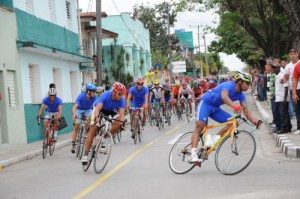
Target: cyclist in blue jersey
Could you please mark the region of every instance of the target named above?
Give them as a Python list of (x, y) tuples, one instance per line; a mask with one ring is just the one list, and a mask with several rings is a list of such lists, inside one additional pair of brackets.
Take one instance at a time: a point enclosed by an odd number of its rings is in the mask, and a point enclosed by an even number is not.
[(71, 152), (74, 153), (75, 153), (76, 144), (76, 140), (79, 128), (81, 121), (82, 114), (83, 112), (87, 119), (88, 118), (90, 117), (92, 112), (93, 104), (97, 98), (96, 99), (95, 93), (97, 89), (97, 87), (93, 84), (89, 84), (87, 83), (85, 87), (86, 87), (86, 91), (82, 93), (79, 94), (77, 98), (73, 107), (72, 112), (73, 112), (72, 119), (74, 122), (74, 128), (72, 134), (72, 145)]
[[(193, 163), (198, 162), (202, 162), (203, 160), (198, 158), (196, 151), (198, 144), (199, 137), (202, 132), (203, 128), (207, 125), (208, 117), (220, 123), (226, 122), (232, 115), (220, 108), (221, 105), (225, 104), (233, 108), (235, 112), (239, 113), (243, 110), (244, 113), (248, 120), (252, 122), (253, 124), (257, 124), (257, 120), (253, 118), (246, 104), (246, 99), (244, 91), (247, 91), (251, 82), (251, 76), (247, 74), (240, 72), (236, 72), (234, 75), (234, 81), (225, 82), (219, 85), (210, 91), (207, 92), (201, 96), (200, 101), (197, 108), (196, 119), (196, 125), (192, 136), (191, 155), (189, 162)], [(217, 135), (221, 136), (231, 127), (230, 125), (223, 128)], [(241, 102), (239, 106), (233, 102), (238, 100)]]
[[(113, 117), (117, 115), (118, 114), (116, 118), (117, 120), (124, 121), (124, 116), (126, 105), (125, 99), (123, 97), (125, 93), (126, 89), (124, 85), (116, 81), (113, 85), (113, 89), (105, 92), (101, 94), (101, 96), (95, 101), (94, 106), (92, 113), (91, 120), (91, 124), (90, 128), (85, 144), (85, 148), (84, 155), (81, 160), (82, 164), (86, 164), (88, 160), (88, 154), (90, 150), (93, 140), (98, 129), (99, 115), (100, 112), (107, 116), (110, 115)], [(112, 135), (113, 135), (118, 132), (122, 124), (122, 123), (116, 121), (112, 123), (111, 131), (110, 131)]]
[[(57, 92), (55, 88), (50, 88), (48, 92), (48, 97), (45, 97), (42, 102), (42, 104), (37, 117), (38, 123), (45, 108), (47, 107), (47, 109), (44, 122), (44, 128), (48, 127), (49, 119), (51, 119), (54, 115), (54, 119), (59, 119), (62, 115), (62, 101), (59, 97), (55, 96), (57, 95)], [(53, 142), (56, 142), (57, 140), (57, 123), (54, 123), (54, 129), (55, 129)]]
[[(145, 125), (146, 117), (146, 111), (148, 108), (148, 97), (149, 93), (148, 88), (147, 88), (143, 86), (144, 82), (144, 79), (142, 78), (138, 78), (136, 81), (136, 86), (131, 87), (127, 98), (127, 109), (131, 108), (130, 107), (130, 100), (132, 97), (133, 101), (132, 103), (133, 107), (144, 107), (143, 116), (142, 122), (143, 126)], [(134, 122), (131, 122), (131, 131), (135, 126)], [(133, 138), (134, 134), (133, 133), (131, 137)], [(132, 120), (130, 121), (135, 121), (131, 119), (133, 118), (129, 118)]]

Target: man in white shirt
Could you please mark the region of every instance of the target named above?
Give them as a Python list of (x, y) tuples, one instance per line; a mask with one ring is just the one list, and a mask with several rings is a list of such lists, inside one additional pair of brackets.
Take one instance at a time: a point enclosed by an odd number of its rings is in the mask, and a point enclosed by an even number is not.
[(291, 132), (291, 123), (290, 118), (288, 112), (288, 100), (289, 102), (288, 93), (288, 86), (287, 82), (283, 84), (281, 84), (281, 79), (283, 78), (284, 74), (281, 70), (281, 68), (279, 64), (273, 64), (272, 69), (273, 67), (273, 71), (276, 75), (275, 80), (275, 101), (277, 109), (278, 114), (276, 114), (277, 117), (275, 121), (276, 122), (276, 126), (280, 126), (280, 130), (279, 131), (275, 131), (275, 133), (280, 134)]
[[(292, 61), (290, 63), (286, 65), (285, 69), (285, 73), (283, 79), (282, 77), (281, 83), (284, 83), (288, 81), (289, 87), (290, 97), (292, 97), (292, 85), (293, 73), (295, 65), (299, 62), (299, 53), (297, 49), (293, 48), (289, 51), (290, 60)], [(297, 105), (296, 103), (292, 102), (292, 100), (291, 100), (290, 104), (292, 103), (293, 105), (292, 107), (290, 106), (289, 109), (293, 108), (294, 111), (290, 110), (288, 111), (292, 112), (291, 111), (295, 113), (296, 114), (297, 126), (297, 131), (293, 133), (296, 134), (300, 134), (300, 107), (296, 109)], [(300, 89), (300, 80), (297, 85), (297, 89)], [(290, 114), (291, 116), (291, 113)]]

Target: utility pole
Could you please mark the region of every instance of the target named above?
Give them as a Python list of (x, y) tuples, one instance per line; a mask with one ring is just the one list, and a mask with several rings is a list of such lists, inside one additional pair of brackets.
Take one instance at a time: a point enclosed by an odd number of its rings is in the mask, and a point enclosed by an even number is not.
[(205, 33), (203, 36), (204, 41), (205, 53), (205, 58), (206, 64), (208, 71), (208, 76), (210, 73), (209, 67), (210, 68), (208, 64), (207, 52), (206, 48), (206, 44)]
[(97, 48), (97, 58), (96, 65), (97, 81), (97, 85), (102, 85), (102, 31), (101, 14), (101, 0), (96, 0), (96, 30)]
[(204, 77), (203, 72), (202, 64), (201, 60), (201, 56), (200, 43), (200, 26), (199, 25), (197, 26), (198, 30), (198, 39), (199, 53), (200, 68), (201, 74), (201, 78), (203, 78)]
[(169, 62), (169, 68), (168, 66), (169, 70), (170, 80), (169, 79), (170, 83), (172, 79), (172, 63), (171, 46), (170, 35), (171, 37), (170, 32), (170, 22), (169, 9), (169, 5), (167, 2), (167, 10), (168, 12), (167, 17), (168, 33), (168, 54), (169, 58), (168, 56), (169, 60), (168, 58)]

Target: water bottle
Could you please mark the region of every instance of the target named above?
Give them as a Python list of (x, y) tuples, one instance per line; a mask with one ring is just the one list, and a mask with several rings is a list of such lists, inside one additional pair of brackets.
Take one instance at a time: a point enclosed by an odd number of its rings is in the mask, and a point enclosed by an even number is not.
[(210, 134), (207, 134), (205, 142), (205, 144), (208, 148), (209, 147), (211, 146), (212, 138)]

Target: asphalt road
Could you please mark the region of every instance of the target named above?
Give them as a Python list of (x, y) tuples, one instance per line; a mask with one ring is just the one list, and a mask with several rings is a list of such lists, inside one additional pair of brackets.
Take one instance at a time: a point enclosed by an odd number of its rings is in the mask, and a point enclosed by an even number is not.
[[(160, 131), (154, 126), (146, 126), (142, 143), (134, 144), (128, 131), (124, 133), (121, 142), (113, 145), (111, 157), (104, 171), (99, 175), (94, 173), (92, 165), (88, 172), (83, 172), (80, 161), (70, 152), (70, 146), (55, 151), (54, 155), (45, 159), (39, 157), (13, 165), (0, 172), (0, 198), (4, 199), (67, 198), (101, 198), (116, 199), (123, 198), (127, 199), (154, 198), (165, 199), (198, 198), (236, 198), (240, 199), (253, 198), (279, 198), (300, 199), (300, 160), (287, 158), (278, 149), (272, 136), (268, 133), (268, 129), (263, 125), (261, 129), (255, 133), (257, 148), (256, 156), (250, 166), (244, 171), (237, 175), (231, 176), (226, 176), (219, 173), (214, 164), (214, 153), (209, 156), (209, 160), (204, 162), (201, 168), (197, 167), (188, 173), (183, 175), (174, 174), (170, 169), (168, 163), (168, 156), (172, 145), (170, 143), (177, 135), (193, 130), (195, 119), (188, 123), (184, 120), (180, 121), (173, 117), (171, 126)], [(248, 104), (255, 117), (259, 118), (257, 110), (250, 97)]]

